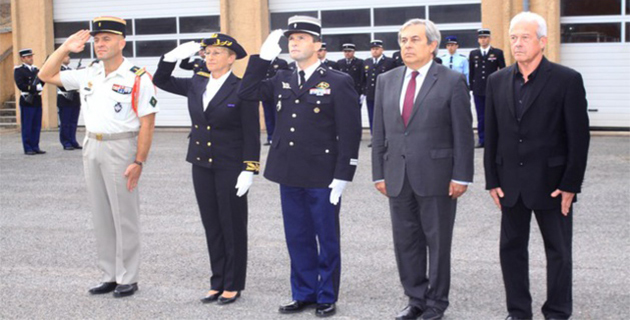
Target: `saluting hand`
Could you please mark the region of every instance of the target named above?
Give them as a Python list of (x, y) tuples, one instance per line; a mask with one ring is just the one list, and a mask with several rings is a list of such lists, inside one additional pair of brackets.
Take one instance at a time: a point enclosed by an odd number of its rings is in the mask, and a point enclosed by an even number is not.
[(281, 29), (277, 29), (270, 33), (270, 34), (265, 41), (262, 46), (260, 52), (260, 58), (268, 61), (272, 61), (280, 54), (281, 50), (279, 43), (280, 38), (283, 36), (283, 32)]
[(64, 47), (69, 51), (73, 53), (77, 53), (82, 52), (85, 48), (85, 43), (90, 39), (91, 35), (89, 30), (80, 30), (69, 37), (61, 46)]

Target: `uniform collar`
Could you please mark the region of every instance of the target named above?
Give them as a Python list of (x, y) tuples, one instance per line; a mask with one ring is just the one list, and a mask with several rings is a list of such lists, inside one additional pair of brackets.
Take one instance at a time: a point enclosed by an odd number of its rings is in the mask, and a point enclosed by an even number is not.
[[(307, 68), (303, 70), (305, 74), (305, 79), (307, 82), (310, 77), (317, 69), (321, 64), (321, 61), (317, 60), (319, 61), (315, 63)], [(297, 72), (302, 71), (296, 63)]]
[(414, 70), (410, 68), (406, 68), (405, 75), (405, 79), (409, 78), (410, 77), (412, 72), (414, 71), (418, 71), (420, 75), (425, 76), (430, 68), (433, 62), (433, 59), (430, 60), (430, 61), (421, 67), (417, 70)]
[[(119, 67), (114, 71), (109, 74), (108, 77), (113, 77), (116, 75), (126, 76), (124, 75), (129, 72), (132, 72), (130, 71), (133, 66), (129, 61), (127, 58), (123, 58), (123, 61)], [(101, 60), (97, 65), (97, 74), (104, 74), (104, 64)]]

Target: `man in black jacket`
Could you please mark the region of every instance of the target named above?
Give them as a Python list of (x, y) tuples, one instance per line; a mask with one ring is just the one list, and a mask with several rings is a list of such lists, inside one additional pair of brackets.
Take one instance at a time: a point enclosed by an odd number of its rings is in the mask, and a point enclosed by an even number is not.
[(514, 16), (510, 25), (510, 37), (512, 53), (517, 63), (493, 74), (488, 78), (486, 98), (486, 141), (484, 159), (486, 186), (496, 204), (502, 210), (500, 249), (500, 258), (506, 292), (508, 319), (532, 319), (528, 269), (528, 244), (532, 211), (535, 215), (544, 241), (547, 260), (547, 298), (542, 308), (545, 319), (570, 319), (572, 309), (572, 205), (581, 189), (586, 167), (590, 134), (584, 85), (581, 75), (572, 69), (550, 62), (542, 54), (547, 43), (545, 19), (538, 15), (527, 11)]
[(22, 139), (24, 151), (26, 155), (44, 154), (46, 152), (40, 149), (39, 145), (42, 117), (42, 106), (41, 93), (44, 83), (39, 80), (37, 76), (39, 69), (33, 65), (33, 53), (32, 49), (23, 49), (19, 51), (21, 62), (22, 60), (23, 64), (14, 68), (14, 80), (21, 93), (19, 101), (21, 126)]
[(344, 55), (344, 59), (337, 60), (337, 65), (339, 66), (339, 70), (346, 73), (351, 76), (354, 82), (355, 88), (358, 95), (362, 95), (361, 82), (362, 84), (363, 66), (363, 60), (355, 57), (355, 44), (351, 43), (344, 43), (342, 47)]

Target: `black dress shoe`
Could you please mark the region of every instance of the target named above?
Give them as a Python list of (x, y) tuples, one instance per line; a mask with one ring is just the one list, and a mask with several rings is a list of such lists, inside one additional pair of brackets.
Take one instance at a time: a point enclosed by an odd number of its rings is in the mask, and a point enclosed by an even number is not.
[(314, 302), (300, 301), (296, 300), (284, 305), (279, 306), (279, 312), (284, 314), (295, 313), (303, 311), (305, 308), (314, 304)]
[(108, 293), (114, 291), (118, 283), (114, 282), (102, 282), (100, 284), (89, 289), (89, 293), (94, 294), (103, 294)]
[(138, 287), (137, 283), (132, 283), (134, 284), (119, 284), (115, 289), (113, 295), (115, 297), (121, 297), (130, 296), (134, 294), (138, 289)]
[(38, 154), (45, 154), (46, 152), (47, 151), (39, 150), (35, 150), (35, 153)]
[(37, 153), (34, 151), (26, 151), (25, 154), (28, 155), (34, 155)]
[(328, 317), (334, 315), (336, 312), (336, 308), (334, 303), (321, 303), (323, 304), (318, 304), (315, 311), (315, 315), (318, 317)]
[(83, 149), (82, 146), (78, 145), (73, 145), (72, 147), (75, 149), (79, 149), (79, 150)]
[(416, 319), (420, 316), (421, 316), (424, 310), (416, 306), (408, 305), (408, 306), (403, 309), (403, 310), (399, 312), (395, 319), (398, 320), (405, 320)]
[(506, 318), (506, 320), (531, 320), (531, 318), (520, 318), (515, 316), (509, 315)]
[(239, 298), (241, 294), (239, 290), (236, 295), (230, 298), (223, 297), (222, 295), (218, 297), (217, 302), (218, 304), (222, 305), (229, 304), (234, 302)]
[(219, 297), (222, 293), (223, 292), (219, 291), (213, 294), (208, 294), (203, 298), (199, 300), (203, 303), (209, 303), (215, 301), (217, 301)]
[(438, 320), (443, 318), (444, 312), (440, 310), (433, 307), (428, 307), (424, 312), (421, 317), (421, 320)]
[(64, 150), (74, 150), (75, 148), (71, 146), (66, 146), (65, 145)]

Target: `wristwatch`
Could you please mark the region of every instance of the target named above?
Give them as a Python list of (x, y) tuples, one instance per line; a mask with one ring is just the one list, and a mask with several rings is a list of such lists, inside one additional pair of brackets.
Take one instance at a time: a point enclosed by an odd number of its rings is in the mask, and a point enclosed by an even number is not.
[(143, 162), (136, 160), (135, 159), (133, 163), (134, 163), (140, 166), (141, 167), (143, 167)]

